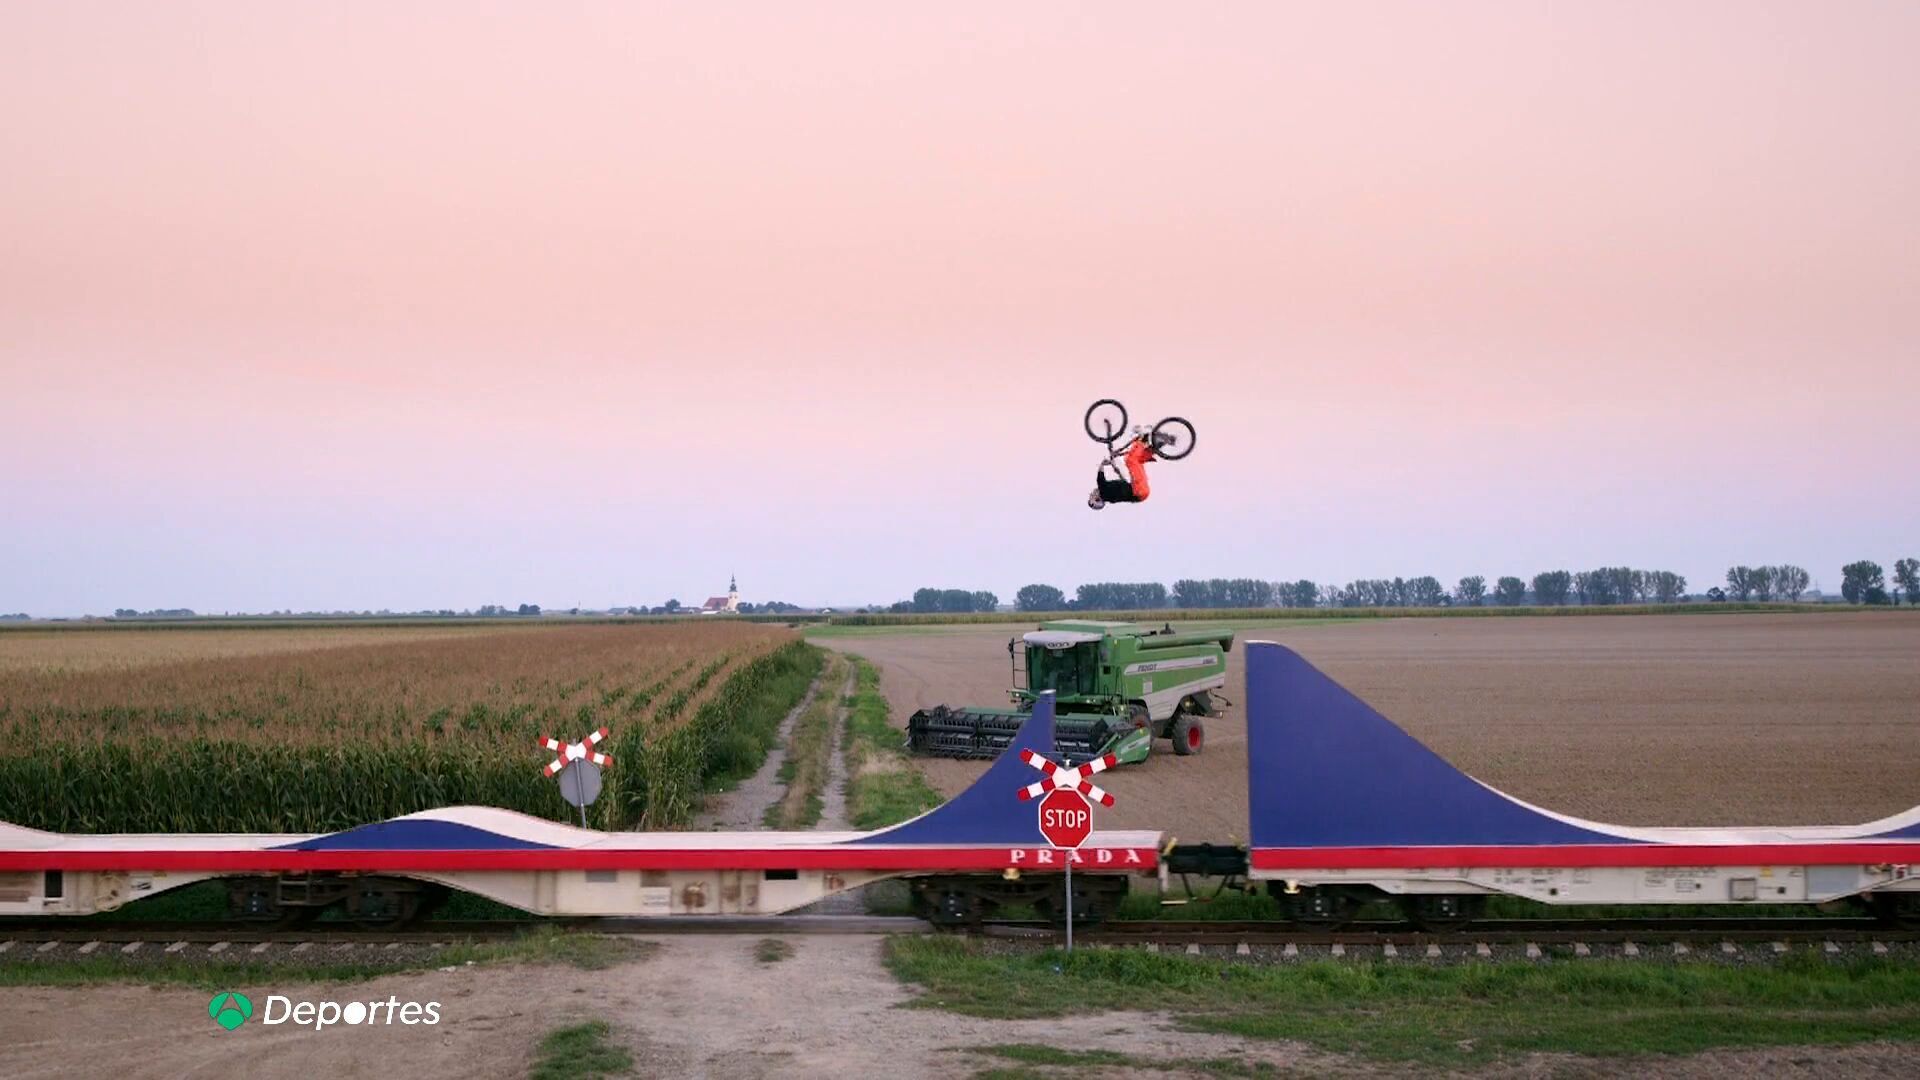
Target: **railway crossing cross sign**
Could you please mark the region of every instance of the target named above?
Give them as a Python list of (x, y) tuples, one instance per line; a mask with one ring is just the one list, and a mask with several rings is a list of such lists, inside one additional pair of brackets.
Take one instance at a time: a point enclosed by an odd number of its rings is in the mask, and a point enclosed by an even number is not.
[(559, 755), (543, 768), (543, 775), (550, 776), (559, 775), (561, 794), (568, 803), (581, 809), (583, 827), (585, 823), (585, 807), (596, 799), (601, 789), (601, 769), (612, 762), (612, 756), (593, 749), (608, 735), (607, 727), (601, 727), (581, 741), (564, 744), (551, 737), (542, 738), (540, 746)]
[(1023, 749), (1021, 755), (1023, 762), (1043, 773), (1043, 779), (1019, 790), (1019, 797), (1022, 802), (1038, 797), (1049, 791), (1070, 790), (1108, 807), (1114, 806), (1113, 796), (1091, 782), (1088, 778), (1116, 765), (1118, 761), (1114, 754), (1107, 754), (1076, 766), (1062, 766), (1031, 750)]
[[(1110, 753), (1076, 766), (1059, 764), (1029, 749), (1022, 749), (1021, 760), (1043, 774), (1043, 779), (1018, 790), (1021, 802), (1039, 798), (1038, 825), (1042, 837), (1054, 848), (1071, 852), (1081, 846), (1091, 834), (1091, 800), (1105, 806), (1114, 806), (1113, 796), (1091, 782), (1089, 778), (1117, 764), (1117, 758)], [(1072, 871), (1073, 855), (1069, 854), (1065, 863), (1064, 891), (1066, 926), (1066, 950), (1071, 953), (1073, 946), (1073, 896)]]

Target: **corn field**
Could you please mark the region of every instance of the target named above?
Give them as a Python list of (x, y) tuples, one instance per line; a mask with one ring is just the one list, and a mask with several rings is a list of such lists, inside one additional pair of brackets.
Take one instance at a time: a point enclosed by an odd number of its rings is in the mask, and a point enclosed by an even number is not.
[[(576, 739), (604, 724), (612, 731), (605, 792), (589, 813), (598, 827), (676, 827), (691, 819), (706, 784), (758, 765), (778, 724), (819, 668), (819, 654), (785, 629), (729, 621), (725, 624), (519, 627), (491, 633), (342, 643), (338, 635), (315, 636), (315, 649), (193, 658), (168, 653), (161, 662), (109, 665), (0, 663), (0, 820), (60, 832), (324, 832), (445, 805), (492, 805), (565, 821), (575, 815), (540, 768), (551, 756), (536, 745), (542, 735)], [(101, 646), (72, 631), (84, 652)]]

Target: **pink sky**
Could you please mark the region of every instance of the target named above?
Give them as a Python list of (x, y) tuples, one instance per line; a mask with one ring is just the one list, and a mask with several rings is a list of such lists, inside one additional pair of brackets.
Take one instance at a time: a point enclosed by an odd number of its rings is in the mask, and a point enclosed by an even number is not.
[[(222, 609), (611, 604), (701, 599), (737, 570), (749, 599), (892, 600), (925, 583), (1013, 592), (1022, 583), (1224, 575), (1316, 578), (1519, 573), (1620, 563), (1677, 569), (1703, 588), (1734, 562), (1800, 562), (1831, 590), (1844, 560), (1920, 555), (1920, 501), (1912, 492), (1920, 396), (1920, 8), (1903, 4), (1312, 5), (906, 7), (902, 5), (6, 5), (0, 24), (0, 610), (56, 614), (159, 605)], [(1151, 502), (1092, 514), (1082, 504), (1096, 457), (1078, 427), (1086, 402), (1107, 394), (1199, 426), (1194, 457), (1158, 468)]]

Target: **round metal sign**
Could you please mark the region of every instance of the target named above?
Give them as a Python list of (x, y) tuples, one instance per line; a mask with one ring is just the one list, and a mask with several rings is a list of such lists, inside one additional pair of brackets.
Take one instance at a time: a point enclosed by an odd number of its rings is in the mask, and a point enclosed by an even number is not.
[(568, 764), (561, 772), (558, 778), (561, 795), (571, 806), (582, 807), (592, 804), (602, 790), (602, 768), (588, 760), (576, 760)]

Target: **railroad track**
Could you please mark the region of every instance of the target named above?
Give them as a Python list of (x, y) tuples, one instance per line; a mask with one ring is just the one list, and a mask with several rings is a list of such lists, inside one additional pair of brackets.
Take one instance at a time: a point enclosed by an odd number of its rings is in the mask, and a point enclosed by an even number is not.
[(1867, 918), (1732, 918), (1654, 919), (1480, 920), (1461, 930), (1429, 931), (1401, 922), (1357, 923), (1331, 930), (1264, 921), (1116, 921), (1083, 931), (1089, 939), (1114, 942), (1166, 940), (1184, 944), (1287, 944), (1323, 946), (1424, 946), (1430, 944), (1535, 944), (1544, 945), (1658, 943), (1710, 940), (1715, 942), (1830, 941), (1920, 941), (1920, 931), (1901, 930)]
[[(911, 917), (790, 915), (778, 916), (628, 918), (610, 917), (430, 921), (399, 929), (365, 929), (348, 923), (321, 922), (288, 928), (230, 922), (138, 921), (49, 922), (43, 919), (0, 920), (0, 946), (9, 940), (20, 945), (98, 942), (102, 944), (155, 943), (215, 944), (306, 943), (317, 945), (443, 945), (464, 941), (505, 940), (536, 929), (550, 928), (612, 934), (855, 934), (928, 932), (928, 923)], [(9, 950), (0, 947), (0, 962)]]
[[(1154, 920), (1120, 921), (1076, 929), (1079, 941), (1102, 947), (1182, 947), (1190, 953), (1226, 948), (1237, 954), (1278, 948), (1287, 956), (1307, 949), (1334, 955), (1424, 956), (1481, 955), (1523, 949), (1528, 957), (1544, 956), (1547, 950), (1588, 956), (1596, 948), (1623, 955), (1708, 953), (1781, 952), (1794, 945), (1816, 945), (1828, 952), (1892, 953), (1893, 947), (1920, 943), (1920, 930), (1893, 928), (1866, 918), (1708, 918), (1682, 919), (1486, 920), (1457, 931), (1431, 932), (1400, 922), (1357, 923), (1334, 931), (1267, 921)], [(428, 922), (404, 929), (381, 930), (326, 923), (286, 928), (215, 922), (146, 921), (50, 923), (42, 920), (0, 920), (0, 963), (30, 954), (115, 951), (134, 954), (151, 945), (172, 953), (194, 949), (262, 953), (279, 944), (298, 948), (439, 947), (461, 942), (506, 940), (535, 929), (554, 928), (612, 934), (855, 934), (931, 932), (929, 924), (910, 917), (805, 915), (752, 917), (584, 918)], [(992, 919), (975, 932), (983, 938), (1047, 941), (1058, 934), (1047, 922)]]

